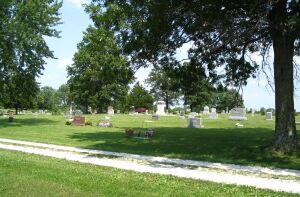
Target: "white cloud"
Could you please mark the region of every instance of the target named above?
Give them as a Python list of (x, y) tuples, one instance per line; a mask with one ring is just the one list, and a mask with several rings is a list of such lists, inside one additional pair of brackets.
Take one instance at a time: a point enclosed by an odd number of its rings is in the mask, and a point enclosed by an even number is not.
[(82, 4), (86, 4), (89, 2), (86, 0), (67, 0), (65, 1), (77, 7), (78, 8), (82, 8)]
[(65, 58), (61, 58), (57, 60), (57, 62), (56, 66), (60, 69), (61, 69), (65, 70), (67, 66), (67, 65), (71, 65), (73, 62), (72, 57), (63, 57)]

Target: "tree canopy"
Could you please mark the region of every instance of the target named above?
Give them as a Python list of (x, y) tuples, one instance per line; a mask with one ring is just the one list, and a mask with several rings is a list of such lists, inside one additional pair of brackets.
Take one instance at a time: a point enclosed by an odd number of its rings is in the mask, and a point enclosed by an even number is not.
[[(194, 72), (202, 73), (205, 68), (205, 74), (211, 79), (222, 81), (222, 83), (238, 86), (245, 85), (249, 77), (254, 77), (259, 64), (246, 57), (253, 53), (259, 53), (265, 57), (273, 46), (274, 56), (274, 69), (276, 117), (275, 136), (272, 144), (274, 149), (286, 152), (296, 150), (298, 146), (294, 114), (293, 56), (299, 55), (300, 43), (300, 0), (280, 0), (274, 1), (250, 0), (240, 1), (225, 0), (221, 1), (213, 0), (208, 1), (198, 0), (187, 0), (181, 1), (177, 0), (165, 1), (157, 0), (149, 1), (127, 0), (93, 0), (101, 5), (102, 9), (93, 9), (91, 16), (97, 26), (104, 26), (109, 28), (119, 36), (119, 43), (125, 53), (130, 56), (133, 64), (138, 67), (144, 66), (150, 63), (156, 66), (162, 59), (166, 58), (173, 62), (174, 68), (182, 62), (176, 59), (176, 50), (185, 44), (189, 44), (188, 59), (195, 67)], [(224, 68), (224, 72), (220, 74), (218, 68)]]
[(75, 103), (82, 105), (87, 112), (89, 106), (95, 109), (103, 111), (107, 108), (108, 105), (112, 105), (126, 99), (126, 96), (129, 88), (128, 85), (133, 79), (133, 73), (125, 57), (121, 55), (121, 51), (117, 45), (113, 34), (103, 28), (99, 28), (89, 27), (85, 33), (83, 40), (78, 45), (78, 52), (76, 52), (73, 59), (74, 63), (67, 68), (69, 77), (70, 77), (68, 82), (70, 89), (70, 98), (75, 101)]
[(177, 104), (180, 96), (181, 96), (181, 92), (176, 89), (175, 86), (178, 82), (174, 79), (176, 78), (171, 78), (170, 76), (165, 70), (161, 69), (153, 69), (150, 73), (148, 77), (145, 81), (146, 84), (150, 86), (150, 92), (153, 96), (156, 101), (162, 100), (165, 101), (166, 105), (166, 110), (168, 110), (170, 105)]
[[(8, 99), (7, 103), (13, 103), (14, 107), (27, 107), (29, 102), (31, 102), (38, 89), (35, 77), (40, 76), (45, 64), (45, 58), (54, 58), (53, 52), (48, 47), (45, 40), (46, 37), (59, 37), (59, 32), (53, 27), (60, 23), (59, 21), (59, 9), (62, 5), (62, 2), (55, 0), (28, 0), (24, 1), (16, 0), (2, 0), (0, 6), (0, 93), (1, 91), (0, 98), (6, 97)], [(12, 95), (8, 97), (7, 95)]]
[(128, 102), (129, 106), (133, 106), (136, 108), (145, 108), (149, 110), (149, 109), (153, 109), (153, 104), (154, 100), (153, 98), (147, 90), (141, 85), (140, 85), (138, 81), (133, 87), (128, 96)]

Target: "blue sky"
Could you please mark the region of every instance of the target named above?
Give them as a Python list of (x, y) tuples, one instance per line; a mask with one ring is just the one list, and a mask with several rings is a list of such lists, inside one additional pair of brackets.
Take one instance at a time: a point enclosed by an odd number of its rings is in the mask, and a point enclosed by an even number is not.
[[(80, 4), (91, 2), (88, 0), (64, 0), (63, 6), (60, 11), (63, 24), (62, 24), (57, 27), (61, 32), (61, 39), (53, 38), (47, 38), (46, 40), (51, 50), (53, 50), (57, 59), (48, 59), (42, 76), (38, 80), (41, 84), (41, 86), (51, 86), (57, 89), (61, 85), (67, 82), (67, 77), (66, 66), (72, 64), (72, 58), (77, 49), (77, 45), (81, 40), (84, 32), (88, 26), (92, 24), (92, 22), (89, 18), (88, 14), (86, 14)], [(270, 107), (274, 108), (274, 94), (268, 84), (266, 79), (262, 76), (258, 79), (249, 79), (247, 86), (243, 88), (243, 95), (245, 107), (259, 109), (261, 107), (269, 108)], [(150, 71), (149, 67), (148, 69), (140, 69), (136, 74), (137, 79), (142, 82), (147, 76)], [(295, 94), (295, 108), (300, 112), (300, 96), (299, 91), (296, 87)], [(185, 53), (183, 46), (182, 53)], [(253, 57), (255, 58), (259, 60), (259, 57)]]

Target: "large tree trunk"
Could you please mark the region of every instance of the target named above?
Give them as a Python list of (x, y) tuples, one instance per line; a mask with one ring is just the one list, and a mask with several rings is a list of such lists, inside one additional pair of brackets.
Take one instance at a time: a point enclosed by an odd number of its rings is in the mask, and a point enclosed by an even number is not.
[(15, 115), (18, 115), (18, 105), (15, 105)]
[(274, 8), (273, 17), (272, 35), (274, 54), (274, 69), (275, 91), (276, 122), (275, 123), (275, 135), (273, 141), (273, 148), (280, 151), (285, 152), (295, 151), (298, 147), (296, 128), (295, 124), (294, 109), (294, 93), (293, 66), (294, 44), (294, 40), (289, 34), (283, 22), (286, 17), (286, 4), (281, 2), (278, 6)]
[(168, 93), (166, 93), (165, 97), (166, 109), (167, 113), (169, 109), (169, 98)]

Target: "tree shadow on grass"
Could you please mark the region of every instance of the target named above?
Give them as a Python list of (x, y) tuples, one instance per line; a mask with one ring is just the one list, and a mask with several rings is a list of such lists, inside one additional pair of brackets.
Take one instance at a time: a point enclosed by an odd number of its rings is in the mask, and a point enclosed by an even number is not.
[(46, 125), (54, 125), (58, 123), (60, 121), (57, 121), (45, 118), (28, 118), (24, 119), (20, 118), (17, 117), (16, 119), (15, 117), (13, 122), (8, 122), (7, 119), (0, 119), (0, 127), (14, 127), (29, 126)]
[(257, 165), (296, 169), (300, 170), (300, 154), (286, 155), (282, 155), (268, 151), (265, 147), (271, 142), (273, 135), (273, 130), (264, 128), (214, 129), (197, 129), (175, 128), (155, 128), (155, 134), (153, 138), (144, 140), (125, 137), (124, 128), (119, 132), (111, 132), (107, 131), (83, 133), (75, 133), (69, 136), (73, 140), (91, 142), (84, 148), (105, 150), (157, 156), (162, 156), (185, 159), (226, 163), (232, 163), (246, 165)]

